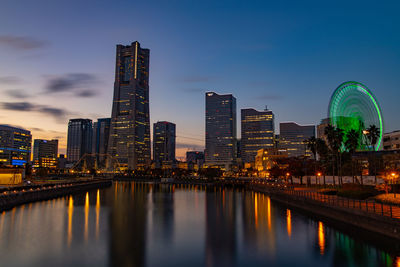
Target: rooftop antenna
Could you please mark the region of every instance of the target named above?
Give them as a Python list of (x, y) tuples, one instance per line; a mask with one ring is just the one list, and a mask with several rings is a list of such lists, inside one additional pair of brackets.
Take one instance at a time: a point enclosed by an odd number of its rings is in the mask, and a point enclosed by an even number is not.
[(268, 106), (266, 104), (265, 107), (264, 111), (268, 111)]

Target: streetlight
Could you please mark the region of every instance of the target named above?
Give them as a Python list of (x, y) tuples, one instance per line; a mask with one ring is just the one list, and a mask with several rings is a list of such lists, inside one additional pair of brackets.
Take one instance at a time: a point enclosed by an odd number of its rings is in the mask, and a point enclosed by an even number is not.
[(322, 174), (320, 173), (322, 172), (318, 172), (317, 174), (318, 178), (318, 184), (320, 184), (320, 179)]
[(396, 196), (395, 189), (393, 187), (394, 181), (397, 177), (397, 174), (395, 172), (391, 172), (392, 187), (393, 192), (394, 194), (394, 198), (396, 198)]

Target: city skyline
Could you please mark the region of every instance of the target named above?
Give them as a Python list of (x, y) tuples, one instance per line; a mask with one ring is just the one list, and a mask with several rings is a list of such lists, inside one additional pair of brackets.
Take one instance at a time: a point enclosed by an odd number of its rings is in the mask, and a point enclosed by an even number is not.
[[(400, 81), (394, 71), (399, 68), (399, 38), (391, 33), (399, 29), (399, 20), (394, 13), (396, 3), (379, 7), (363, 2), (362, 12), (354, 14), (351, 10), (361, 8), (354, 3), (338, 3), (334, 6), (328, 6), (315, 2), (315, 9), (305, 9), (294, 2), (289, 6), (267, 3), (259, 3), (249, 6), (242, 4), (229, 5), (204, 3), (195, 5), (154, 3), (134, 5), (138, 9), (149, 10), (151, 21), (148, 26), (142, 21), (149, 21), (141, 13), (134, 19), (117, 17), (116, 8), (111, 3), (97, 6), (72, 1), (67, 4), (49, 4), (44, 8), (32, 3), (7, 3), (2, 6), (0, 23), (10, 26), (0, 31), (0, 55), (4, 63), (0, 65), (1, 123), (15, 125), (31, 131), (34, 139), (60, 139), (60, 153), (65, 153), (68, 118), (89, 118), (93, 120), (111, 116), (112, 94), (116, 43), (126, 44), (136, 40), (152, 50), (150, 73), (150, 102), (151, 123), (164, 120), (173, 121), (178, 125), (177, 138), (177, 156), (182, 158), (189, 147), (198, 150), (204, 149), (203, 94), (207, 91), (216, 91), (222, 94), (233, 94), (238, 99), (237, 110), (248, 107), (259, 109), (267, 105), (276, 113), (275, 128), (279, 133), (279, 122), (294, 121), (300, 124), (318, 124), (326, 115), (330, 95), (339, 84), (348, 80), (362, 81), (371, 89), (381, 103), (385, 120), (386, 132), (400, 129), (400, 124), (396, 119), (396, 97), (400, 94), (396, 88)], [(341, 20), (350, 14), (355, 21), (349, 29)], [(43, 13), (54, 21), (48, 26), (48, 20), (36, 20)], [(17, 9), (23, 18), (22, 22), (11, 16)], [(93, 10), (90, 21), (84, 15), (89, 7)], [(79, 30), (68, 30), (76, 23), (84, 26)], [(309, 104), (305, 101), (311, 93), (316, 102)], [(248, 20), (235, 21), (238, 14), (243, 14)], [(115, 30), (119, 23), (126, 25), (138, 24), (138, 27), (124, 26)], [(72, 14), (76, 15), (76, 22), (67, 18)], [(199, 22), (205, 14), (209, 20)], [(240, 136), (240, 122), (236, 133)], [(250, 35), (259, 30), (257, 37)], [(199, 40), (213, 40), (207, 43)], [(61, 9), (65, 14), (58, 14)]]

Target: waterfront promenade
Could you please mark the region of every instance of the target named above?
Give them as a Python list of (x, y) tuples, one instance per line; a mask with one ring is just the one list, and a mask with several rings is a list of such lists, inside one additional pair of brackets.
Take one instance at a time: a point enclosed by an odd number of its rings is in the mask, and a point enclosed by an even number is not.
[(80, 180), (59, 182), (53, 182), (20, 186), (4, 187), (0, 189), (0, 211), (7, 210), (19, 205), (31, 202), (47, 200), (50, 199), (94, 189), (107, 187), (112, 185), (112, 181), (109, 179), (84, 179)]

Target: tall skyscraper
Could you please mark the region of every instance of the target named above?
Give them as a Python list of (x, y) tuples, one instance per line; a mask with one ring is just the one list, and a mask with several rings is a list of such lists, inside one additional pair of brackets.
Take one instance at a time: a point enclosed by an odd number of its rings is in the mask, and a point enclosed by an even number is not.
[(92, 150), (92, 131), (93, 133), (92, 124), (92, 120), (88, 119), (70, 119), (68, 126), (67, 149), (67, 158), (68, 162), (77, 162), (83, 155), (87, 154), (91, 154)]
[(236, 99), (232, 94), (222, 95), (212, 92), (207, 92), (205, 96), (206, 100), (206, 109), (205, 113), (206, 117), (205, 128), (206, 131), (205, 136), (206, 141), (205, 148), (205, 161), (208, 166), (217, 166), (229, 170), (236, 164), (237, 149), (236, 142)]
[(7, 125), (0, 125), (0, 165), (11, 166), (22, 166), (30, 161), (32, 136), (30, 132), (26, 130), (14, 127)]
[(254, 162), (258, 150), (266, 148), (273, 148), (275, 143), (274, 138), (274, 113), (270, 110), (258, 111), (251, 108), (241, 109), (241, 156), (244, 163)]
[(97, 120), (98, 121), (93, 123), (93, 132), (92, 149), (92, 153), (96, 155), (96, 159), (98, 163), (98, 167), (105, 167), (106, 165), (106, 161), (107, 157), (106, 155), (108, 152), (108, 146), (110, 131), (111, 118), (102, 118)]
[(311, 137), (315, 137), (315, 125), (308, 125), (304, 126), (293, 122), (284, 122), (280, 124), (280, 139), (279, 143), (280, 149), (285, 149), (289, 157), (306, 156), (311, 156), (311, 153), (308, 148), (305, 141)]
[(122, 167), (126, 169), (142, 169), (150, 165), (151, 160), (150, 137), (149, 93), (149, 49), (141, 48), (137, 41), (127, 46), (117, 45), (116, 58), (116, 69), (111, 123), (108, 147), (109, 154), (117, 159)]
[(57, 168), (58, 162), (57, 155), (58, 157), (58, 140), (55, 139), (51, 140), (35, 139), (34, 141), (33, 154), (33, 167), (38, 168)]
[(156, 168), (165, 167), (163, 168), (173, 167), (175, 159), (176, 139), (176, 125), (173, 123), (165, 121), (154, 123), (153, 130), (153, 159), (155, 163)]

